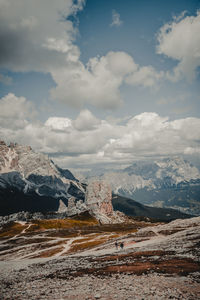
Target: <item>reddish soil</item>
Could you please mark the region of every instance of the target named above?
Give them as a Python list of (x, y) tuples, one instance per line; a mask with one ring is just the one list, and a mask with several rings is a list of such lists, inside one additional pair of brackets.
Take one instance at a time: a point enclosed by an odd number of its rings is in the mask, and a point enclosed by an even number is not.
[(159, 273), (166, 273), (171, 274), (186, 275), (192, 272), (200, 271), (200, 264), (191, 260), (187, 259), (181, 260), (183, 259), (172, 259), (170, 260), (157, 262), (137, 262), (124, 265), (114, 266), (109, 266), (102, 270), (104, 272), (115, 273), (122, 272), (131, 273), (135, 274), (140, 275), (149, 271), (149, 270), (158, 272)]
[(116, 255), (107, 256), (102, 258), (97, 258), (94, 260), (99, 261), (116, 261), (118, 259), (120, 261), (125, 259), (126, 258), (140, 258), (156, 256), (161, 256), (172, 255), (175, 253), (172, 251), (168, 251), (158, 250), (154, 250), (156, 251), (152, 251), (134, 252), (126, 254)]
[[(123, 263), (100, 267), (94, 267), (86, 269), (80, 269), (75, 272), (67, 272), (68, 274), (64, 273), (56, 274), (59, 278), (65, 278), (68, 276), (74, 276), (72, 277), (82, 276), (85, 274), (101, 275), (105, 276), (109, 276), (112, 274), (125, 273), (139, 275), (145, 274), (153, 271), (153, 272), (165, 274), (175, 274), (185, 276), (191, 273), (195, 272), (200, 271), (200, 263), (196, 262), (191, 259), (187, 258), (183, 259), (179, 258), (160, 260), (160, 258), (153, 261), (149, 260), (147, 261), (148, 254), (146, 251), (146, 258), (143, 252), (143, 258), (144, 259), (130, 262), (130, 258), (127, 263), (124, 259)], [(150, 253), (150, 256), (156, 254), (154, 253), (159, 251), (153, 251), (154, 254)], [(112, 261), (114, 258), (119, 258), (116, 256), (112, 256)], [(105, 259), (107, 258), (103, 258), (102, 261), (106, 262)], [(97, 259), (93, 261), (100, 261), (100, 259)], [(54, 273), (50, 275), (54, 278)], [(125, 258), (125, 254), (122, 258), (121, 259)], [(135, 258), (137, 257), (135, 254)], [(120, 256), (119, 259), (120, 262)]]

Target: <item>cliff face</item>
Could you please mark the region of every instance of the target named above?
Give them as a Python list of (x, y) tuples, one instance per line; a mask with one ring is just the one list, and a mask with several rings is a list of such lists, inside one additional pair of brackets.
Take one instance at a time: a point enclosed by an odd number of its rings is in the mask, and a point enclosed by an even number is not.
[(8, 146), (5, 142), (0, 141), (0, 209), (1, 215), (6, 215), (22, 211), (39, 212), (55, 211), (64, 212), (68, 217), (89, 210), (94, 215), (103, 223), (111, 223), (117, 221), (112, 205), (112, 191), (110, 185), (105, 182), (95, 182), (89, 185), (86, 191), (86, 186), (78, 181), (69, 170), (64, 170), (55, 165), (47, 156), (41, 153), (34, 152), (29, 146), (24, 146), (12, 143)]
[(85, 209), (82, 205), (77, 208), (77, 202), (85, 200), (85, 187), (73, 176), (69, 170), (64, 170), (55, 165), (52, 160), (49, 159), (47, 155), (33, 151), (30, 146), (24, 146), (12, 143), (8, 145), (4, 142), (0, 140), (0, 211), (2, 215), (18, 212), (24, 210), (34, 212), (41, 211), (41, 212), (62, 210), (64, 208), (60, 208), (60, 200), (68, 208), (68, 202), (71, 197), (75, 197), (73, 212), (79, 212)]
[(96, 181), (88, 184), (86, 194), (86, 201), (88, 208), (95, 212), (96, 211), (106, 215), (107, 216), (111, 216), (113, 213), (113, 209), (111, 201), (112, 197), (112, 191), (110, 185), (105, 182)]
[[(6, 143), (0, 140), (0, 173), (6, 173), (14, 171), (19, 172), (22, 176), (26, 178), (32, 174), (43, 176), (53, 176), (62, 177), (58, 167), (49, 159), (47, 155), (33, 151), (30, 146), (25, 146), (12, 143), (10, 145), (6, 145)], [(63, 180), (67, 183), (69, 182), (67, 177), (62, 175)]]
[(122, 213), (116, 212), (113, 211), (112, 200), (112, 192), (111, 187), (107, 182), (101, 181), (96, 181), (94, 182), (90, 182), (87, 187), (86, 194), (86, 205), (91, 213), (102, 223), (106, 224), (109, 223), (119, 223), (124, 222), (126, 221), (126, 217)]

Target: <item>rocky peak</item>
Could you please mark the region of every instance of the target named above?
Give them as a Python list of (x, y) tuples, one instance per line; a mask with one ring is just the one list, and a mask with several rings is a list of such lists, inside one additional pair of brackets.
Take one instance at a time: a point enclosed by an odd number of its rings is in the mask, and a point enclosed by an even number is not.
[(50, 160), (48, 156), (41, 153), (34, 152), (30, 146), (19, 145), (15, 143), (11, 143), (8, 147), (4, 141), (0, 141), (0, 173), (6, 173), (15, 171), (20, 173), (24, 178), (28, 178), (29, 174), (34, 174), (44, 176), (63, 177), (65, 182), (68, 183), (70, 182), (67, 180), (66, 174), (61, 174), (59, 168)]
[[(2, 190), (2, 195), (0, 195), (0, 200), (8, 198), (7, 192), (9, 195), (9, 202), (6, 211), (17, 212), (19, 207), (23, 207), (23, 209), (31, 212), (40, 211), (58, 210), (59, 213), (64, 212), (69, 216), (81, 213), (81, 212), (88, 211), (102, 223), (117, 223), (122, 221), (122, 216), (113, 211), (112, 200), (112, 192), (111, 187), (107, 182), (96, 181), (89, 184), (85, 192), (86, 186), (80, 183), (69, 170), (64, 170), (55, 165), (47, 156), (41, 153), (34, 152), (29, 146), (24, 146), (13, 143), (8, 146), (5, 142), (0, 141), (0, 187)], [(10, 194), (10, 187), (15, 187), (16, 192), (17, 201), (14, 201), (13, 194)], [(9, 187), (8, 192), (5, 188)]]
[(112, 191), (111, 187), (107, 182), (103, 181), (93, 181), (95, 182), (90, 182), (87, 187), (86, 194), (86, 205), (88, 209), (100, 222), (105, 224), (108, 223), (118, 223), (123, 222), (125, 221), (124, 216), (124, 214), (122, 217), (122, 214), (118, 214), (118, 212), (114, 212), (112, 204)]
[(108, 216), (112, 215), (113, 211), (111, 200), (112, 200), (112, 192), (111, 188), (109, 184), (103, 181), (95, 181), (97, 182), (93, 182), (89, 183), (87, 188), (86, 195), (86, 201), (89, 208), (93, 211), (97, 211), (104, 214)]

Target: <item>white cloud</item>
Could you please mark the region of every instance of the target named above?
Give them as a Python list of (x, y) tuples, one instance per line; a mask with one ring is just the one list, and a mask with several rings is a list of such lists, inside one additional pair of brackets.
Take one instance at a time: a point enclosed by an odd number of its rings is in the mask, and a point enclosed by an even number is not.
[(200, 118), (191, 118), (179, 119), (171, 121), (166, 117), (162, 117), (155, 113), (146, 112), (135, 116), (129, 119), (124, 120), (123, 125), (115, 122), (97, 119), (89, 110), (83, 110), (74, 121), (68, 118), (50, 117), (44, 124), (34, 119), (29, 118), (32, 114), (32, 108), (29, 102), (24, 98), (19, 98), (10, 94), (0, 100), (0, 135), (2, 139), (30, 145), (37, 151), (46, 152), (62, 165), (66, 167), (80, 167), (100, 163), (130, 164), (134, 159), (141, 159), (151, 156), (157, 156), (180, 155), (184, 154), (197, 155), (199, 152), (200, 130)]
[(45, 123), (44, 125), (51, 128), (51, 129), (55, 130), (59, 130), (63, 131), (66, 130), (72, 126), (72, 123), (70, 119), (69, 118), (55, 117), (50, 117)]
[(194, 147), (196, 148), (191, 147), (187, 147), (184, 151), (184, 154), (188, 155), (192, 155), (199, 154), (200, 156), (200, 147)]
[(85, 109), (86, 110), (82, 110), (76, 120), (74, 120), (73, 124), (75, 128), (76, 129), (80, 131), (92, 130), (96, 128), (100, 123), (100, 120), (95, 117), (90, 111)]
[(143, 67), (138, 67), (137, 71), (136, 71), (131, 74), (126, 78), (126, 82), (131, 85), (136, 85), (134, 86), (140, 85), (146, 87), (151, 87), (156, 86), (156, 85), (164, 75), (163, 71), (158, 73), (152, 66), (145, 66)]
[[(151, 66), (141, 67), (136, 64), (131, 56), (124, 52), (109, 52), (105, 55), (101, 57), (97, 56), (90, 59), (85, 66), (80, 59), (80, 50), (75, 44), (77, 29), (69, 19), (69, 16), (76, 13), (83, 8), (85, 1), (61, 0), (56, 1), (42, 0), (34, 0), (29, 1), (25, 0), (8, 0), (0, 2), (0, 67), (13, 71), (21, 72), (26, 71), (34, 71), (50, 73), (57, 86), (51, 90), (51, 96), (56, 100), (81, 109), (86, 104), (105, 109), (113, 109), (120, 106), (123, 102), (120, 91), (120, 88), (124, 82), (133, 85), (141, 85), (146, 87), (150, 87), (156, 84), (161, 77), (161, 73), (157, 73)], [(113, 12), (113, 26), (121, 24), (119, 13)]]
[[(77, 29), (73, 27), (73, 23), (66, 18), (82, 9), (85, 1), (83, 0), (76, 1), (75, 5), (73, 0), (59, 0), (55, 1), (43, 0), (44, 1), (36, 0), (32, 1), (22, 0), (17, 1), (13, 0), (8, 0), (6, 1), (0, 2), (0, 67), (15, 71), (32, 71), (51, 72), (51, 70), (60, 67), (62, 67), (66, 60), (66, 55), (69, 59), (70, 56), (79, 55), (79, 50), (73, 43)], [(56, 49), (55, 44), (59, 44)]]
[(59, 69), (51, 73), (57, 85), (51, 92), (54, 99), (59, 99), (72, 105), (80, 107), (87, 103), (100, 108), (111, 109), (121, 105), (122, 101), (119, 89), (125, 78), (125, 76), (134, 71), (136, 67), (136, 65), (131, 56), (124, 52), (109, 52), (106, 56), (91, 58), (86, 67), (79, 61), (68, 64), (68, 68)]
[(176, 81), (180, 79), (184, 76), (190, 81), (194, 79), (196, 70), (200, 65), (200, 12), (197, 12), (196, 16), (186, 16), (185, 18), (183, 14), (181, 18), (175, 19), (171, 22), (164, 25), (160, 30), (158, 36), (158, 40), (157, 53), (165, 55), (179, 62), (174, 69), (172, 73), (170, 72), (167, 73), (167, 77), (172, 81)]
[(117, 27), (121, 26), (123, 22), (122, 21), (120, 18), (120, 15), (117, 11), (113, 10), (112, 13), (112, 24), (111, 22), (110, 26), (114, 26)]
[(6, 96), (0, 99), (0, 126), (7, 128), (13, 128), (11, 129), (19, 128), (17, 129), (22, 128), (27, 124), (28, 120), (32, 119), (36, 113), (33, 104), (25, 99), (24, 97), (17, 97), (13, 94), (11, 93)]

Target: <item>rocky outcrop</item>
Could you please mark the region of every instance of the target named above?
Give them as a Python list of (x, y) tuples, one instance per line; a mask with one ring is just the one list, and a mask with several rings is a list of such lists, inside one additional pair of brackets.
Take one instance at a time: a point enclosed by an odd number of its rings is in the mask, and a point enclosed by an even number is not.
[(59, 204), (58, 213), (67, 212), (67, 207), (61, 199), (59, 202)]
[(112, 191), (110, 185), (105, 182), (97, 181), (96, 182), (92, 182), (88, 184), (86, 194), (86, 201), (88, 208), (92, 210), (93, 211), (98, 211), (98, 212), (106, 215), (109, 216), (113, 214), (113, 209), (111, 201), (112, 197)]
[(97, 181), (93, 182), (90, 182), (87, 187), (86, 194), (86, 205), (89, 210), (100, 222), (104, 224), (111, 223), (120, 223), (126, 221), (126, 216), (121, 213), (115, 212), (113, 211), (112, 200), (112, 193), (111, 186), (107, 183), (103, 181)]

